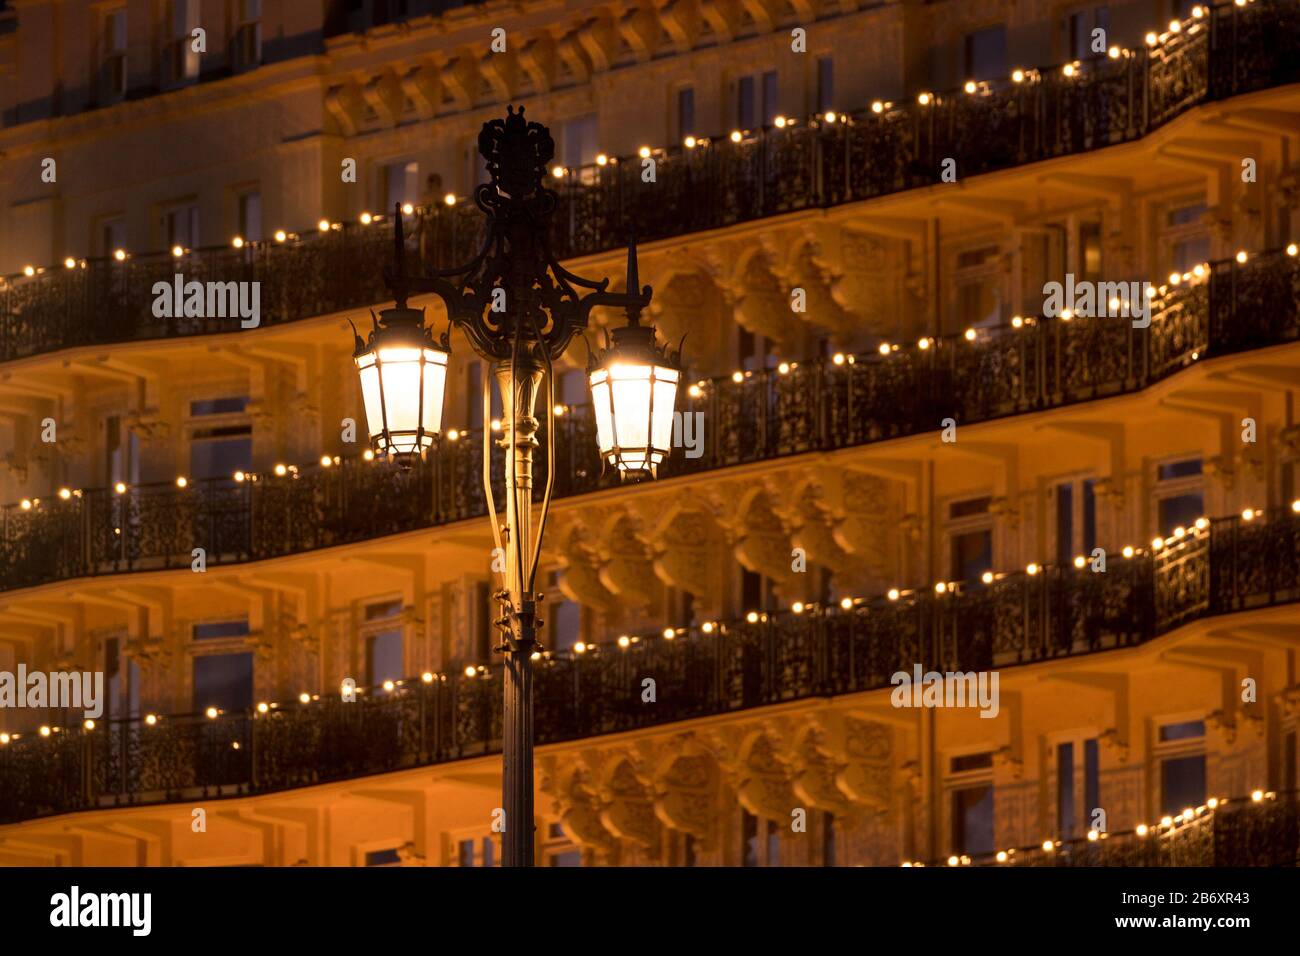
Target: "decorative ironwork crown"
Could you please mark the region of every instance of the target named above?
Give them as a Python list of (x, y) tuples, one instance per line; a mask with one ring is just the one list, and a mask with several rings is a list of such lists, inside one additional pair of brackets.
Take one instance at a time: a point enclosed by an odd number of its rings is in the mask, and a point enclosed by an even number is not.
[[(506, 199), (520, 202), (550, 193), (543, 185), (549, 164), (554, 157), (555, 145), (548, 128), (538, 122), (526, 122), (524, 116), (525, 108), (521, 106), (518, 111), (509, 105), (507, 117), (494, 119), (484, 123), (478, 139), (478, 149), (485, 161), (494, 192), (500, 192)], [(489, 205), (496, 205), (488, 195)]]

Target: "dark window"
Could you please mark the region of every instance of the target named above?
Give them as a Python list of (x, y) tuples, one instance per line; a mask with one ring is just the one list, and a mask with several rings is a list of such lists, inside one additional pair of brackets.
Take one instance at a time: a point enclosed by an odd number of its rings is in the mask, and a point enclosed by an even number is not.
[(824, 866), (836, 866), (836, 847), (835, 824), (834, 815), (828, 811), (823, 813), (822, 842), (822, 860)]
[(1191, 527), (1198, 518), (1203, 516), (1204, 512), (1203, 496), (1197, 492), (1161, 498), (1158, 503), (1158, 522), (1161, 535), (1168, 536), (1178, 527)]
[(695, 837), (688, 833), (683, 836), (683, 849), (684, 865), (688, 867), (696, 866), (697, 861)]
[(954, 790), (953, 795), (953, 824), (952, 843), (954, 852), (973, 856), (992, 852), (994, 844), (993, 788), (990, 784)]
[(195, 434), (190, 450), (190, 476), (201, 479), (216, 478), (231, 478), (236, 471), (250, 471), (252, 464), (252, 441), (248, 425), (221, 431), (236, 431), (236, 437), (227, 437), (211, 434), (218, 430), (209, 430), (208, 434)]
[(194, 417), (211, 415), (241, 413), (245, 411), (249, 403), (249, 396), (230, 396), (218, 398), (195, 400), (190, 402), (190, 414)]
[(238, 201), (238, 235), (248, 241), (259, 241), (263, 240), (261, 202), (260, 193), (254, 191), (240, 194)]
[(965, 38), (965, 78), (979, 80), (1003, 79), (1007, 73), (1006, 52), (1006, 32), (1003, 26), (999, 25), (967, 34)]
[(987, 514), (991, 501), (990, 495), (977, 498), (968, 499), (951, 503), (949, 507), (949, 518), (956, 519), (983, 514)]
[(1161, 796), (1162, 814), (1177, 814), (1189, 807), (1196, 807), (1204, 802), (1206, 790), (1206, 763), (1204, 754), (1166, 759), (1161, 762)]
[(737, 106), (736, 110), (737, 126), (743, 130), (748, 130), (755, 126), (755, 85), (753, 76), (746, 76), (740, 78), (737, 84)]
[(979, 581), (984, 572), (992, 569), (992, 530), (984, 529), (952, 535), (951, 539), (952, 557), (952, 574), (958, 581)]
[(249, 622), (245, 619), (195, 624), (192, 627), (192, 635), (194, 640), (199, 640), (246, 636), (250, 633)]
[(1075, 11), (1068, 15), (1066, 23), (1067, 33), (1067, 56), (1071, 59), (1086, 59), (1097, 54), (1093, 53), (1091, 48), (1092, 30), (1097, 29), (1107, 30), (1109, 18), (1108, 7), (1094, 7)]
[(378, 602), (366, 605), (364, 611), (364, 620), (369, 621), (396, 616), (401, 612), (403, 604), (401, 598), (387, 601)]
[(1160, 729), (1160, 741), (1165, 742), (1203, 737), (1205, 733), (1205, 726), (1203, 721), (1187, 721), (1185, 722), (1163, 725)]
[(762, 74), (762, 120), (765, 125), (771, 125), (778, 114), (779, 108), (778, 75), (776, 71), (768, 71)]
[(490, 867), (494, 866), (495, 852), (495, 843), (491, 837), (484, 837), (482, 841), (482, 866), (486, 867)]
[(829, 57), (822, 57), (817, 60), (817, 113), (824, 113), (834, 108), (834, 80), (833, 59)]
[(1062, 840), (1072, 839), (1075, 835), (1076, 813), (1074, 791), (1074, 753), (1073, 744), (1068, 742), (1057, 745), (1057, 785), (1058, 831)]
[(960, 773), (973, 770), (988, 769), (992, 767), (992, 755), (989, 751), (980, 753), (956, 756), (951, 759), (950, 766), (952, 773)]
[(778, 866), (780, 863), (780, 833), (777, 824), (773, 821), (767, 821), (767, 859), (766, 864), (769, 866)]
[(396, 848), (382, 850), (365, 852), (365, 864), (367, 867), (374, 866), (394, 866), (400, 864), (400, 856)]
[(1092, 479), (1088, 479), (1083, 482), (1083, 551), (1090, 556), (1096, 545), (1096, 514), (1095, 481)]
[(695, 133), (695, 105), (693, 88), (688, 87), (679, 90), (677, 96), (678, 142)]
[(458, 841), (458, 864), (462, 867), (472, 867), (474, 864), (475, 848), (475, 841), (472, 839)]
[(367, 681), (368, 686), (376, 686), (387, 680), (398, 680), (404, 676), (401, 629), (397, 629), (369, 635), (366, 639)]
[(1186, 477), (1196, 476), (1202, 474), (1202, 461), (1198, 458), (1194, 458), (1161, 464), (1157, 468), (1157, 477), (1159, 481), (1166, 481)]
[[(1100, 224), (1095, 222), (1085, 222), (1079, 226), (1080, 264), (1083, 278), (1087, 281), (1099, 281), (1101, 277), (1102, 245)], [(1098, 311), (1106, 304), (1098, 303)]]
[(1056, 520), (1057, 542), (1056, 557), (1058, 565), (1065, 566), (1072, 560), (1073, 542), (1073, 486), (1069, 482), (1056, 486)]
[(742, 810), (742, 827), (743, 867), (755, 867), (760, 866), (758, 836), (758, 819), (746, 810)]
[(197, 712), (213, 706), (228, 712), (240, 712), (251, 708), (253, 700), (253, 653), (240, 653), (199, 656), (193, 659), (193, 708)]
[(1100, 807), (1099, 750), (1097, 739), (1093, 738), (1084, 741), (1084, 789), (1085, 811), (1088, 817), (1090, 829), (1093, 812)]
[(581, 853), (578, 849), (549, 855), (549, 865), (553, 867), (581, 867)]

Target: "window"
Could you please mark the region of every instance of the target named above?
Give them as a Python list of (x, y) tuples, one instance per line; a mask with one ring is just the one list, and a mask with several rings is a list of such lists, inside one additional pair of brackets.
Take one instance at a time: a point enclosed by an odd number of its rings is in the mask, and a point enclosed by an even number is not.
[(397, 161), (386, 165), (383, 171), (384, 209), (386, 213), (391, 213), (396, 205), (417, 202), (419, 198), (419, 170), (418, 163), (414, 161)]
[(198, 25), (198, 0), (170, 0), (167, 6), (166, 40), (162, 52), (163, 85), (175, 85), (196, 79), (199, 73), (200, 54), (194, 51), (192, 32)]
[(400, 866), (401, 860), (397, 847), (375, 851), (366, 851), (365, 856), (365, 866), (369, 867), (378, 866)]
[(834, 814), (825, 810), (822, 815), (822, 866), (831, 867), (836, 866), (836, 839)]
[(1204, 803), (1206, 796), (1206, 760), (1204, 750), (1204, 720), (1190, 720), (1160, 725), (1155, 753), (1160, 769), (1160, 813), (1170, 815), (1177, 814), (1188, 807), (1195, 807)]
[(1005, 27), (1000, 25), (969, 33), (965, 36), (964, 49), (964, 79), (983, 80), (1002, 79), (1007, 75), (1006, 34)]
[(761, 74), (742, 76), (737, 81), (736, 126), (743, 130), (753, 129), (761, 125), (770, 125), (778, 113), (778, 77), (776, 71), (767, 71)]
[(100, 220), (99, 229), (99, 255), (105, 257), (111, 257), (116, 250), (125, 248), (126, 240), (126, 221), (121, 216)]
[(953, 853), (973, 856), (992, 852), (994, 848), (994, 791), (992, 783), (992, 753), (985, 752), (956, 756), (951, 759), (949, 785), (951, 796), (951, 845)]
[(1065, 17), (1065, 46), (1066, 58), (1073, 60), (1081, 60), (1098, 55), (1092, 51), (1092, 32), (1097, 29), (1108, 31), (1109, 23), (1109, 9), (1104, 6), (1077, 9)]
[[(560, 146), (561, 163), (567, 168), (593, 164), (598, 151), (597, 142), (597, 118), (595, 114), (589, 114), (563, 122), (561, 127)], [(691, 101), (693, 123), (693, 97)]]
[(956, 313), (961, 329), (994, 325), (1000, 321), (1002, 292), (1002, 278), (999, 266), (1000, 252), (998, 246), (986, 246), (961, 252), (957, 255), (953, 277)]
[(1211, 258), (1211, 244), (1209, 235), (1203, 223), (1207, 210), (1206, 204), (1202, 201), (1177, 203), (1166, 210), (1160, 241), (1163, 257), (1169, 270), (1181, 272), (1187, 271)]
[(1062, 566), (1068, 566), (1079, 553), (1089, 557), (1096, 546), (1096, 503), (1094, 478), (1072, 480), (1059, 483), (1054, 487), (1056, 540), (1056, 563)]
[(741, 613), (747, 613), (751, 611), (767, 611), (774, 610), (776, 605), (773, 584), (771, 580), (764, 575), (741, 567)]
[(550, 650), (555, 651), (569, 649), (581, 638), (581, 606), (567, 598), (559, 588), (559, 582), (562, 572), (558, 571), (553, 573), (551, 586), (548, 590), (546, 605), (549, 610), (546, 616), (546, 625), (549, 638), (546, 642)]
[(121, 653), (121, 639), (114, 637), (106, 640), (104, 647), (104, 668), (107, 687), (107, 701), (104, 715), (106, 719), (138, 716), (140, 712), (140, 677), (138, 664)]
[(199, 246), (199, 209), (197, 203), (191, 201), (175, 204), (164, 208), (161, 223), (163, 235), (167, 250), (179, 245), (186, 250)]
[(261, 14), (261, 0), (238, 0), (238, 22), (235, 28), (232, 50), (232, 66), (237, 72), (254, 68), (260, 64), (262, 55)]
[(259, 191), (247, 191), (239, 194), (238, 199), (238, 233), (244, 240), (252, 242), (263, 240), (261, 199)]
[(105, 104), (117, 102), (125, 96), (127, 85), (127, 24), (125, 7), (118, 7), (103, 11), (100, 33), (99, 81), (99, 100)]
[(1093, 827), (1093, 811), (1100, 806), (1099, 781), (1099, 752), (1096, 738), (1062, 742), (1057, 745), (1057, 828), (1062, 840), (1074, 839)]
[(248, 636), (250, 632), (248, 618), (241, 619), (196, 623), (192, 625), (192, 638), (196, 641)]
[(139, 441), (136, 434), (123, 426), (120, 416), (112, 415), (104, 419), (105, 484), (111, 486), (120, 481), (134, 484), (139, 482)]
[(834, 109), (834, 80), (833, 59), (829, 57), (819, 57), (816, 66), (817, 70), (816, 81), (816, 112), (823, 113)]
[(946, 529), (949, 541), (950, 554), (949, 575), (954, 580), (970, 582), (979, 581), (984, 572), (992, 569), (993, 559), (993, 537), (992, 520), (989, 509), (992, 500), (990, 496), (981, 497), (951, 502), (949, 506), (949, 521)]
[(458, 842), (458, 865), (462, 867), (472, 867), (474, 864), (475, 850), (475, 841), (472, 839), (465, 839)]
[(1077, 269), (1083, 281), (1101, 281), (1102, 257), (1101, 224), (1097, 222), (1083, 222), (1078, 227), (1078, 260)]
[(1157, 507), (1157, 532), (1162, 536), (1168, 536), (1178, 527), (1190, 528), (1198, 518), (1204, 515), (1204, 502), (1202, 482), (1202, 463), (1199, 457), (1172, 461), (1157, 465), (1155, 494)]
[(737, 359), (742, 369), (749, 371), (761, 370), (775, 364), (769, 340), (763, 335), (738, 326), (737, 331)]
[(780, 846), (781, 828), (775, 821), (762, 819), (742, 809), (743, 863), (744, 867), (780, 866)]
[(367, 686), (378, 686), (389, 680), (398, 680), (406, 676), (403, 651), (403, 629), (399, 618), (404, 604), (401, 599), (371, 603), (364, 608), (362, 637), (365, 643), (366, 681)]
[(225, 396), (216, 398), (195, 400), (190, 405), (191, 419), (199, 419), (190, 425), (190, 467), (189, 474), (192, 478), (233, 480), (237, 471), (250, 471), (252, 467), (252, 427), (246, 416), (248, 396)]
[(486, 161), (479, 152), (477, 146), (477, 138), (468, 142), (465, 148), (465, 194), (472, 194), (478, 185), (487, 183), (491, 180), (487, 168)]
[(196, 656), (193, 660), (193, 694), (192, 701), (194, 713), (201, 712), (211, 707), (234, 713), (248, 710), (253, 704), (253, 654), (249, 652)]
[(687, 137), (695, 134), (695, 109), (694, 90), (690, 86), (677, 90), (677, 139), (679, 143)]

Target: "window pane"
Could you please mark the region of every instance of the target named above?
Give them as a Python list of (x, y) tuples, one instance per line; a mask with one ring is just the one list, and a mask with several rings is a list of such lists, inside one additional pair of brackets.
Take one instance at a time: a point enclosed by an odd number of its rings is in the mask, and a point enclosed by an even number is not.
[(1202, 472), (1202, 461), (1198, 458), (1191, 458), (1159, 465), (1157, 469), (1157, 477), (1160, 482), (1184, 477), (1199, 476)]
[(237, 653), (201, 656), (193, 659), (193, 708), (197, 713), (213, 706), (231, 713), (250, 709), (253, 701), (253, 653)]
[(747, 76), (741, 78), (738, 83), (737, 94), (737, 125), (741, 130), (749, 129), (755, 125), (755, 90), (753, 77)]
[(953, 578), (962, 581), (978, 581), (985, 571), (992, 570), (992, 530), (984, 529), (956, 535), (952, 537), (952, 562), (951, 567)]
[(1073, 743), (1066, 742), (1057, 746), (1057, 821), (1059, 836), (1064, 840), (1072, 839), (1075, 835), (1076, 811), (1074, 793), (1074, 754)]
[(190, 455), (190, 476), (201, 479), (210, 478), (232, 479), (236, 471), (249, 471), (252, 467), (252, 440), (250, 436), (217, 440), (198, 441), (191, 444)]
[(993, 818), (993, 789), (990, 784), (953, 791), (953, 836), (952, 843), (954, 852), (973, 856), (992, 852), (994, 845)]
[(192, 626), (192, 636), (194, 640), (201, 640), (245, 636), (250, 633), (249, 621), (245, 618), (236, 620), (215, 622), (197, 623)]
[(695, 115), (694, 92), (693, 88), (685, 88), (678, 91), (677, 104), (678, 128), (677, 132), (679, 141), (695, 133)]
[(986, 80), (1004, 78), (1007, 72), (1006, 57), (1006, 29), (1000, 25), (971, 33), (966, 35), (966, 79)]
[(1163, 536), (1168, 536), (1178, 527), (1190, 528), (1198, 518), (1204, 515), (1203, 496), (1198, 492), (1164, 498), (1159, 501), (1158, 514), (1159, 533)]
[(1160, 729), (1160, 740), (1163, 742), (1188, 739), (1193, 739), (1203, 737), (1205, 733), (1205, 726), (1203, 721), (1187, 721), (1185, 722), (1164, 725)]
[(833, 59), (829, 57), (818, 58), (817, 65), (817, 112), (822, 113), (834, 109)]
[(367, 638), (367, 684), (373, 686), (381, 684), (387, 680), (398, 680), (405, 676), (404, 672), (402, 646), (402, 631), (397, 629), (372, 635)]
[(1206, 789), (1206, 766), (1204, 754), (1179, 758), (1167, 759), (1161, 762), (1161, 808), (1163, 814), (1178, 814), (1184, 809), (1204, 804)]
[(1070, 564), (1073, 554), (1073, 486), (1069, 483), (1056, 485), (1056, 559), (1058, 564), (1064, 566)]
[(1085, 812), (1089, 825), (1091, 829), (1093, 811), (1100, 807), (1099, 760), (1099, 753), (1098, 740), (1094, 738), (1084, 741), (1084, 788)]

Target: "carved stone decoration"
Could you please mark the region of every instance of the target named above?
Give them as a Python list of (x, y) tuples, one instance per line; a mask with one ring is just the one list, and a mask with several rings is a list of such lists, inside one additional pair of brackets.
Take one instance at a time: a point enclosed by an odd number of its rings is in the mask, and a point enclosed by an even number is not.
[(833, 713), (818, 719), (824, 731), (819, 743), (841, 764), (836, 777), (837, 786), (856, 804), (874, 810), (885, 810), (891, 805), (893, 733), (888, 725)]
[(172, 653), (163, 635), (142, 636), (129, 637), (123, 650), (127, 657), (133, 660), (144, 670), (158, 669), (164, 671), (169, 670)]
[(804, 288), (806, 295), (806, 312), (796, 316), (817, 327), (831, 331), (838, 341), (849, 341), (860, 329), (860, 321), (834, 293), (843, 278), (821, 254), (819, 246), (813, 242), (806, 242), (799, 247), (792, 260), (786, 277), (790, 286)]
[(656, 599), (658, 589), (653, 570), (653, 556), (650, 548), (640, 534), (639, 523), (629, 515), (624, 514), (613, 520), (604, 536), (606, 558), (599, 571), (600, 582), (614, 595), (625, 609), (645, 607)]
[(637, 772), (632, 760), (625, 756), (616, 755), (610, 759), (604, 772), (599, 794), (602, 801), (601, 820), (605, 828), (616, 836), (634, 843), (643, 849), (657, 853), (662, 844), (662, 825), (656, 814), (653, 792)]
[(825, 731), (814, 724), (798, 735), (793, 750), (795, 773), (792, 783), (795, 795), (802, 801), (805, 807), (828, 811), (839, 817), (847, 816), (852, 808), (849, 797), (838, 785), (839, 776), (847, 768), (847, 764), (836, 758), (827, 746)]
[(803, 549), (810, 560), (841, 574), (852, 574), (860, 568), (860, 561), (844, 547), (837, 537), (836, 531), (842, 520), (833, 515), (826, 503), (821, 488), (816, 483), (810, 482), (803, 486), (795, 506), (797, 525), (792, 534), (792, 541), (795, 546)]
[(993, 753), (994, 774), (1016, 780), (1023, 779), (1024, 767), (1023, 758), (1019, 755), (1010, 746), (1003, 746)]
[(740, 739), (732, 752), (736, 755), (727, 767), (740, 803), (754, 815), (777, 821), (789, 821), (793, 809), (799, 805), (791, 785), (792, 771), (778, 756), (778, 746), (765, 728), (750, 730)]
[(1207, 731), (1211, 734), (1218, 736), (1224, 748), (1231, 747), (1237, 739), (1237, 725), (1233, 715), (1220, 709), (1213, 712), (1208, 715), (1205, 722)]
[(1130, 751), (1127, 741), (1121, 741), (1118, 731), (1114, 728), (1108, 728), (1098, 738), (1101, 745), (1114, 759), (1117, 763), (1124, 764), (1128, 762)]
[(1236, 473), (1231, 456), (1217, 455), (1207, 458), (1204, 462), (1204, 472), (1210, 477), (1225, 491), (1231, 491), (1235, 484)]
[(841, 230), (839, 242), (838, 276), (831, 287), (831, 295), (841, 308), (852, 313), (858, 331), (884, 335), (898, 331), (909, 331), (899, 319), (899, 314), (923, 315), (925, 302), (925, 276), (916, 272), (912, 289), (900, 286), (898, 277), (904, 273), (907, 265), (895, 242), (848, 230)]
[(519, 53), (519, 65), (530, 81), (535, 92), (540, 94), (550, 91), (554, 84), (556, 54), (554, 41), (548, 35), (542, 34), (528, 40)]
[(540, 788), (552, 798), (555, 811), (560, 817), (565, 831), (576, 844), (607, 856), (615, 852), (616, 844), (613, 835), (605, 828), (601, 818), (602, 802), (596, 790), (590, 769), (580, 755), (566, 754), (561, 756), (548, 756), (541, 758)]
[(654, 570), (659, 579), (668, 585), (700, 596), (714, 587), (716, 559), (723, 536), (712, 515), (702, 511), (682, 510), (676, 513), (654, 538), (655, 556), (653, 563)]
[(699, 14), (698, 5), (692, 0), (660, 0), (657, 12), (663, 31), (671, 42), (674, 52), (681, 54), (689, 53), (694, 47), (699, 31)]
[(711, 847), (716, 837), (715, 797), (720, 783), (720, 773), (715, 758), (686, 736), (661, 759), (654, 780), (655, 799), (654, 808), (657, 816), (664, 824), (691, 835)]
[(762, 574), (777, 582), (779, 587), (794, 587), (801, 584), (797, 574), (792, 569), (792, 542), (783, 522), (776, 512), (772, 496), (764, 489), (760, 489), (743, 499), (731, 530), (735, 538), (734, 551), (737, 560), (751, 571)]
[(1294, 425), (1283, 428), (1278, 432), (1276, 441), (1280, 456), (1283, 462), (1292, 462), (1300, 459), (1300, 425)]
[(744, 262), (734, 287), (736, 321), (751, 333), (764, 335), (781, 349), (788, 349), (793, 343), (793, 328), (790, 289), (784, 287), (773, 273), (764, 255), (754, 252)]
[(601, 561), (584, 526), (574, 521), (572, 526), (555, 534), (556, 550), (564, 562), (564, 572), (559, 581), (560, 590), (569, 600), (603, 611), (609, 611), (618, 607), (618, 599), (601, 579)]
[(1115, 475), (1096, 480), (1094, 487), (1094, 494), (1098, 500), (1106, 502), (1108, 506), (1116, 512), (1120, 512), (1124, 509), (1125, 501), (1125, 483), (1123, 475)]

